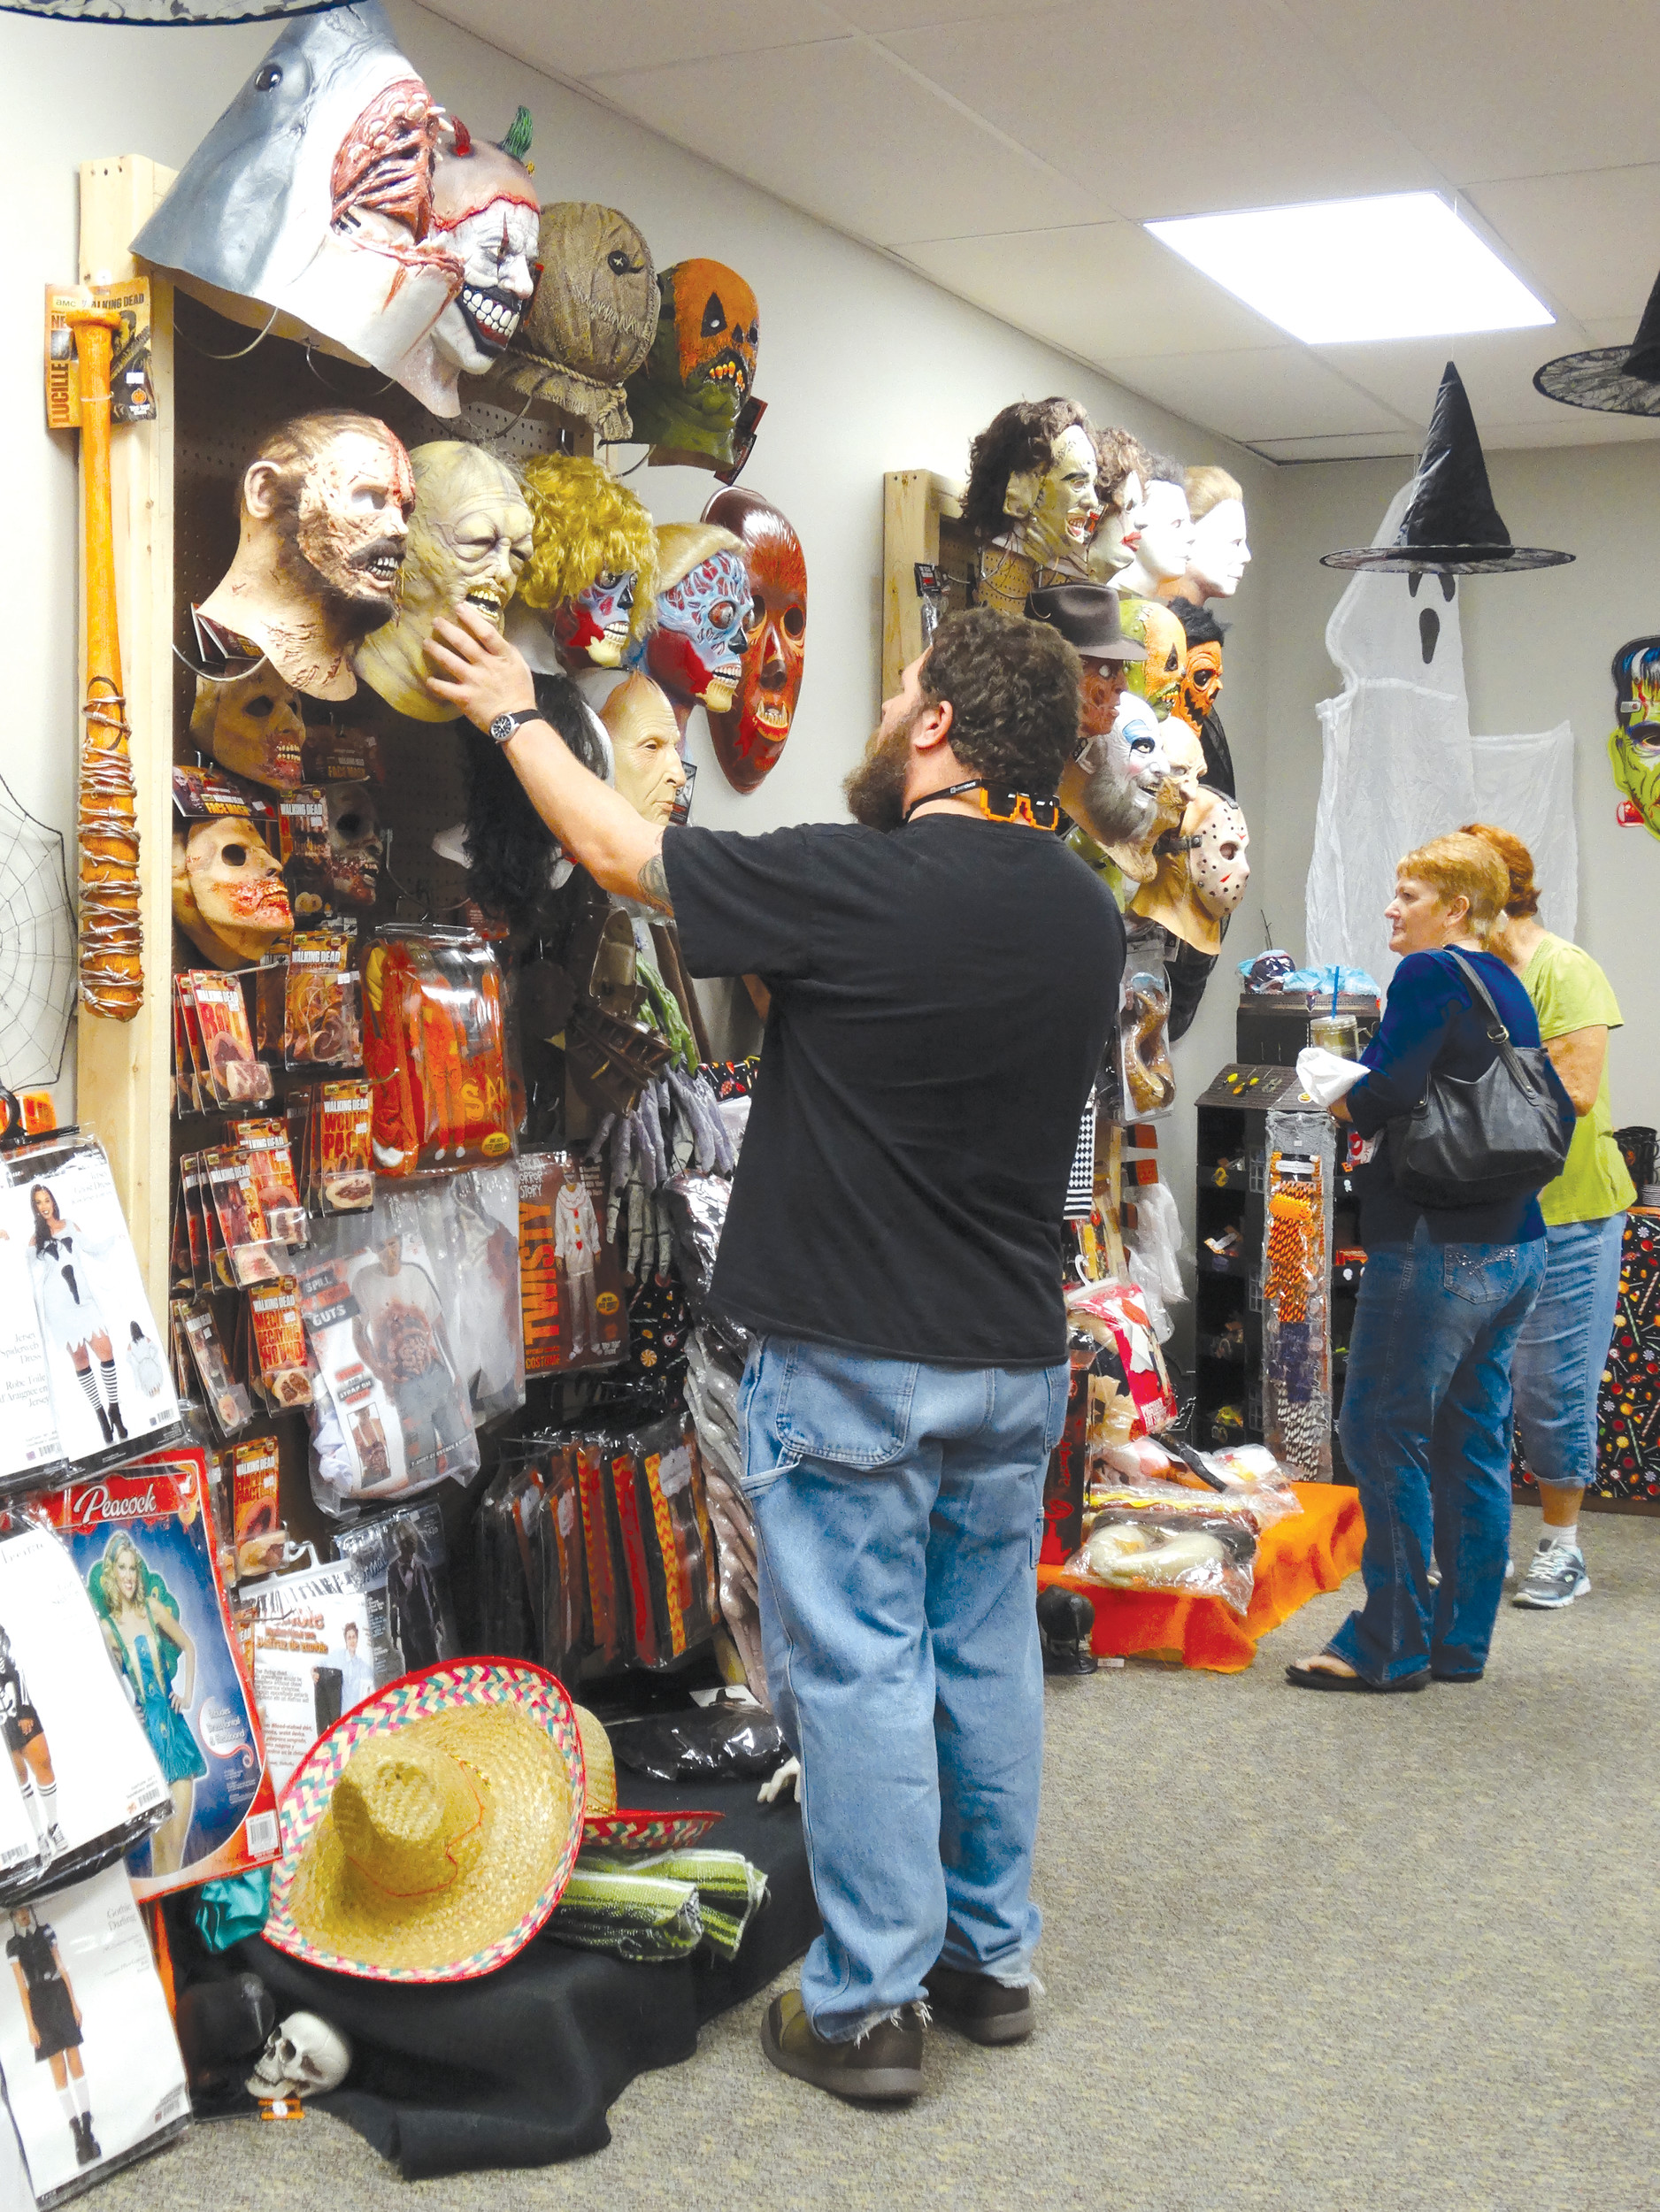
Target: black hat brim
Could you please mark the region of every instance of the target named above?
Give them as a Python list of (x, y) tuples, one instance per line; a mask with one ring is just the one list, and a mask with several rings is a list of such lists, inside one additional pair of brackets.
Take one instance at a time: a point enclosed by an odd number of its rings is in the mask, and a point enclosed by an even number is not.
[(1624, 365), (1634, 350), (1629, 344), (1578, 352), (1557, 357), (1541, 365), (1533, 374), (1533, 385), (1543, 396), (1559, 403), (1593, 411), (1660, 419), (1660, 381), (1652, 381), (1626, 373)]
[(1447, 545), (1405, 546), (1399, 543), (1332, 552), (1321, 557), (1321, 565), (1336, 569), (1381, 574), (1434, 573), (1461, 575), (1511, 573), (1568, 564), (1577, 557), (1571, 553), (1549, 549), (1509, 546)]

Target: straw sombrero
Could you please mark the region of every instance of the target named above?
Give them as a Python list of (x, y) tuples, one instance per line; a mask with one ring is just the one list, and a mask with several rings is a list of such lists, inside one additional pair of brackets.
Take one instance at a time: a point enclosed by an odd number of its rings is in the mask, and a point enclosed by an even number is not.
[(441, 1664), (398, 1679), (320, 1737), (290, 1779), (281, 1801), (282, 1859), (274, 1872), (265, 1939), (292, 1957), (357, 1978), (405, 1983), (449, 1982), (483, 1976), (508, 1961), (544, 1925), (565, 1887), (581, 1840), (587, 1784), (578, 1721), (565, 1690), (550, 1672), (523, 1661), (471, 1659)]

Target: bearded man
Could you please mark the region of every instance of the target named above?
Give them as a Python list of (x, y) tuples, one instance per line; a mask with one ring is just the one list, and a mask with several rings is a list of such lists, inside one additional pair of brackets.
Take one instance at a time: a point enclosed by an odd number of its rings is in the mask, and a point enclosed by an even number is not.
[(712, 1301), (756, 1337), (742, 1385), (745, 1488), (757, 1526), (768, 1678), (802, 1770), (801, 1800), (823, 1931), (804, 1960), (801, 1992), (775, 2000), (764, 2022), (763, 2049), (779, 2069), (847, 2099), (900, 2102), (922, 2087), (923, 2001), (936, 2018), (987, 2045), (1018, 2041), (1032, 2029), (1031, 1970), (1041, 1918), (1029, 1893), (1041, 1760), (1042, 1678), (1034, 1611), (1043, 1473), (1064, 1422), (1069, 1381), (1063, 1287), (1063, 1203), (1080, 1118), (1118, 1002), (1124, 930), (1107, 891), (1053, 832), (1057, 780), (1079, 747), (1080, 659), (1055, 629), (980, 609), (949, 617), (903, 678), (846, 790), (854, 821), (749, 836), (645, 822), (538, 721), (526, 664), (481, 618), (468, 609), (433, 630), (433, 688), (492, 733), (558, 841), (606, 887), (673, 913), (693, 974), (758, 973), (771, 993), (765, 1045), (712, 1285)]
[(351, 697), (357, 684), (348, 658), (353, 647), (396, 612), (401, 573), (416, 496), (411, 458), (399, 439), (378, 419), (345, 411), (330, 411), (295, 419), (272, 433), (244, 472), (241, 490), (239, 545), (232, 566), (196, 614), (205, 641), (233, 659), (245, 650), (265, 657), (286, 683), (306, 695), (334, 700)]

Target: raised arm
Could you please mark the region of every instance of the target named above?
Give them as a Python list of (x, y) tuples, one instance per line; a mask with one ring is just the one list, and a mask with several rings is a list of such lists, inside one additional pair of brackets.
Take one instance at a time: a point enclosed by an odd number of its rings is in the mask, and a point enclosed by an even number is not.
[[(583, 766), (545, 720), (523, 724), (501, 748), (535, 810), (568, 853), (606, 889), (672, 913), (662, 857), (663, 829), (647, 823), (625, 799)], [(431, 671), (427, 680), (433, 695), (458, 708), (482, 731), (498, 716), (534, 710), (533, 675), (520, 654), (476, 611), (463, 604), (453, 621), (435, 621), (427, 651)]]

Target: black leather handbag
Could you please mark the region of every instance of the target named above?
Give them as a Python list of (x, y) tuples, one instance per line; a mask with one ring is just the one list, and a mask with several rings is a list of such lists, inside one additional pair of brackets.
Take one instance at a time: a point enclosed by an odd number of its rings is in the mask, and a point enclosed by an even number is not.
[(1495, 1058), (1482, 1076), (1466, 1080), (1432, 1070), (1424, 1097), (1411, 1111), (1388, 1123), (1390, 1160), (1397, 1188), (1421, 1207), (1466, 1209), (1533, 1194), (1563, 1171), (1576, 1119), (1572, 1102), (1543, 1047), (1517, 1048), (1479, 973), (1456, 951), (1447, 949), (1475, 999), (1487, 1010)]

